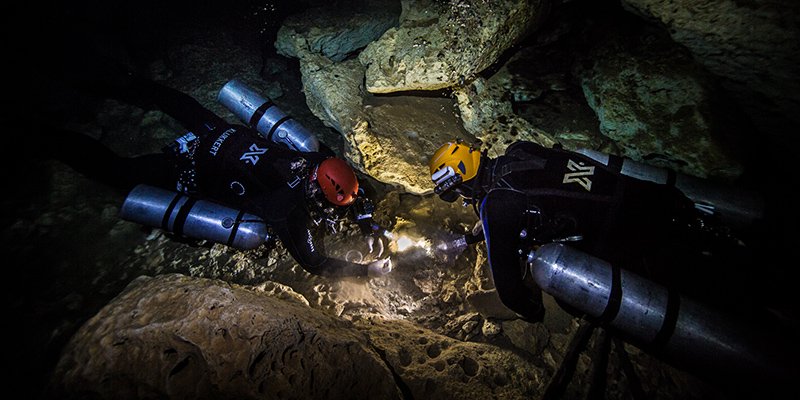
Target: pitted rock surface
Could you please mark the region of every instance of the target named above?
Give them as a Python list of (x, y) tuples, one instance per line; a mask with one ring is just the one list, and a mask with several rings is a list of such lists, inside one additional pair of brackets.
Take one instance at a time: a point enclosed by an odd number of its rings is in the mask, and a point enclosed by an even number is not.
[[(406, 320), (391, 320), (378, 316), (356, 318), (351, 322), (308, 307), (287, 288), (271, 283), (252, 288), (230, 284), (223, 281), (188, 277), (177, 273), (152, 277), (140, 276), (74, 335), (61, 358), (48, 391), (49, 398), (84, 396), (101, 399), (163, 398), (188, 397), (197, 399), (366, 398), (389, 399), (410, 393), (415, 398), (498, 398), (523, 399), (540, 395), (547, 371), (514, 352), (490, 344), (465, 342), (437, 333)], [(498, 324), (478, 325), (479, 318), (475, 315), (462, 321), (462, 332), (493, 330), (495, 336), (503, 328)]]
[(545, 379), (545, 370), (536, 366), (515, 353), (484, 344), (459, 341), (421, 329), (405, 321), (392, 321), (376, 319), (355, 320), (355, 325), (366, 332), (375, 347), (381, 352), (393, 371), (400, 375), (408, 393), (415, 399), (485, 399), (489, 398), (518, 399), (539, 398)]
[(294, 302), (288, 302), (222, 282), (170, 274), (153, 278), (140, 277), (77, 332), (66, 349), (55, 374), (52, 397), (90, 395), (94, 398), (119, 399), (185, 397), (200, 399), (231, 398), (398, 398), (398, 392), (390, 371), (365, 337), (348, 323)]

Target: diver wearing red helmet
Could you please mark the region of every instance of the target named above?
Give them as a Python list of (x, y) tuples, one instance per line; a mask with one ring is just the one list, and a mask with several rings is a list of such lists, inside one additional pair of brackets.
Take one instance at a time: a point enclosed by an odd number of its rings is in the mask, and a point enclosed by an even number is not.
[(206, 199), (261, 218), (297, 262), (310, 273), (331, 277), (354, 276), (383, 276), (392, 270), (390, 258), (379, 259), (366, 265), (329, 257), (325, 253), (321, 233), (336, 232), (346, 216), (351, 216), (367, 237), (371, 250), (376, 236), (386, 232), (371, 219), (372, 205), (360, 189), (355, 172), (345, 161), (335, 157), (330, 150), (302, 151), (271, 139), (279, 125), (288, 121), (288, 117), (274, 123), (269, 135), (260, 134), (254, 127), (229, 123), (201, 105), (188, 95), (157, 83), (128, 75), (126, 84), (101, 94), (118, 98), (145, 108), (155, 105), (182, 124), (190, 132), (164, 148), (165, 152), (130, 158), (120, 157), (86, 135), (70, 131), (48, 128), (41, 131), (47, 138), (43, 145), (51, 150), (52, 156), (63, 161), (78, 171), (128, 193), (140, 184), (177, 191), (195, 199)]

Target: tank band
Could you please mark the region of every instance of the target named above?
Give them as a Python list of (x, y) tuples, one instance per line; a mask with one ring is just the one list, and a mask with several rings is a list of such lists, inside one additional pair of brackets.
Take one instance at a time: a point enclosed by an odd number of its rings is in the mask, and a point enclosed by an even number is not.
[(178, 235), (183, 236), (183, 231), (186, 220), (192, 208), (196, 204), (197, 200), (192, 198), (188, 198), (186, 202), (179, 209), (175, 219), (173, 232)]
[(256, 127), (259, 120), (261, 119), (268, 109), (272, 107), (274, 103), (270, 101), (267, 101), (264, 103), (255, 110), (249, 121), (249, 125), (252, 127)]
[(617, 266), (613, 265), (611, 266), (612, 274), (612, 280), (608, 303), (605, 309), (599, 318), (601, 323), (613, 321), (616, 317), (620, 310), (622, 297), (621, 274), (621, 269)]
[(657, 351), (662, 349), (673, 335), (676, 328), (680, 306), (680, 295), (673, 289), (668, 289), (668, 297), (664, 320), (661, 327), (650, 345)]
[(233, 244), (240, 225), (243, 220), (242, 217), (244, 216), (245, 212), (240, 210), (235, 219), (235, 221), (232, 227), (231, 232), (226, 243), (227, 246), (233, 247)]
[(670, 169), (668, 170), (667, 171), (667, 178), (666, 185), (675, 187), (677, 178), (677, 173)]
[(614, 172), (617, 173), (621, 173), (625, 159), (622, 157), (615, 155), (609, 155), (609, 158), (607, 166)]
[(267, 138), (268, 140), (273, 141), (272, 137), (279, 126), (285, 122), (292, 119), (292, 117), (288, 116), (286, 116), (280, 119), (273, 125), (268, 133)]
[(181, 193), (176, 193), (167, 208), (163, 216), (161, 224), (162, 229), (166, 231), (171, 231), (169, 225), (170, 217), (174, 209), (178, 202), (182, 197)]

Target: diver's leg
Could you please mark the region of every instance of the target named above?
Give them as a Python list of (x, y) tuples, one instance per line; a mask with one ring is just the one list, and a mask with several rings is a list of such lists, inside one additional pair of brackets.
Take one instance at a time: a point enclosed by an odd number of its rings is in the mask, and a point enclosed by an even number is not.
[(481, 215), (486, 242), (489, 265), (497, 292), (503, 304), (530, 322), (542, 322), (544, 314), (544, 309), (541, 290), (535, 287), (529, 287), (524, 280), (524, 265), (520, 265), (520, 232), (524, 225), (524, 215), (526, 203), (526, 197), (519, 192), (511, 190), (493, 190), (487, 196), (481, 208)]
[(117, 63), (107, 62), (98, 73), (78, 79), (76, 83), (81, 89), (101, 98), (113, 98), (146, 110), (158, 109), (175, 119), (188, 130), (193, 132), (198, 136), (202, 136), (210, 132), (227, 129), (227, 122), (200, 104), (197, 100), (183, 92), (133, 73), (128, 67)]
[(36, 146), (39, 155), (58, 160), (68, 165), (78, 173), (126, 193), (136, 185), (142, 183), (173, 189), (175, 185), (176, 174), (173, 160), (165, 154), (158, 153), (129, 158), (119, 156), (96, 140), (83, 134), (67, 130), (51, 128), (43, 131), (38, 139), (42, 142)]
[(490, 250), (489, 262), (495, 287), (500, 298), (504, 305), (530, 322), (542, 322), (544, 314), (544, 309), (541, 289), (528, 287), (523, 281), (519, 265), (519, 258), (516, 250), (507, 246), (500, 245)]
[(226, 129), (229, 125), (226, 121), (203, 106), (192, 97), (180, 91), (153, 81), (137, 77), (131, 77), (131, 83), (121, 97), (126, 100), (144, 108), (156, 107), (176, 120), (188, 130), (200, 137), (213, 132)]

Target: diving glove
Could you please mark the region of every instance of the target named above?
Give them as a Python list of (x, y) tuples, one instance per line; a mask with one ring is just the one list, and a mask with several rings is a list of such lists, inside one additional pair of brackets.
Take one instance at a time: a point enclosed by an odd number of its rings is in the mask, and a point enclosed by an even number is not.
[(368, 264), (368, 275), (372, 278), (384, 276), (392, 271), (392, 264), (391, 259), (387, 257), (387, 258), (374, 261)]
[(381, 238), (373, 235), (371, 235), (366, 237), (367, 244), (369, 249), (369, 254), (371, 254), (375, 251), (377, 246), (377, 253), (374, 257), (380, 257), (384, 250), (384, 244)]

